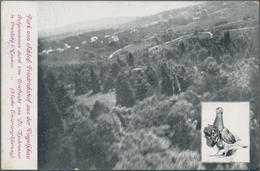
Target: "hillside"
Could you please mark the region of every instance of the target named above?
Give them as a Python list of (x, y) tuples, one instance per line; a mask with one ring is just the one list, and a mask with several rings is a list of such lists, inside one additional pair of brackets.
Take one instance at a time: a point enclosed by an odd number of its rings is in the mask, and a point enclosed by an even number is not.
[(101, 30), (105, 28), (118, 28), (125, 24), (129, 22), (135, 21), (137, 19), (134, 17), (118, 17), (116, 18), (103, 18), (92, 20), (88, 20), (75, 23), (60, 27), (52, 29), (44, 30), (40, 30), (38, 34), (39, 38), (43, 38), (47, 37), (58, 36), (65, 34), (68, 35), (72, 35), (87, 32), (99, 30)]
[[(39, 38), (39, 129), (41, 131), (39, 143), (39, 168), (44, 169), (73, 169), (105, 170), (109, 169), (157, 170), (165, 169), (170, 170), (246, 170), (257, 167), (259, 159), (259, 96), (259, 15), (258, 6), (253, 2), (206, 2), (194, 6), (166, 11), (155, 15), (136, 19), (134, 27), (114, 28), (110, 27), (88, 32), (80, 32), (72, 36)], [(250, 102), (250, 144), (248, 144), (250, 153), (250, 163), (202, 163), (201, 159), (202, 127), (202, 102), (233, 102)]]

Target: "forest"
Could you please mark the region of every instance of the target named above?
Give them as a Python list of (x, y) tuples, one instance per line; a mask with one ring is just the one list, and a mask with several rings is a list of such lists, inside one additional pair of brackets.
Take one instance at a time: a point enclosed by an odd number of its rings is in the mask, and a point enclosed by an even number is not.
[[(259, 35), (258, 18), (254, 20), (253, 15), (249, 14), (241, 17), (242, 23), (235, 25), (224, 25), (230, 22), (221, 19), (212, 24), (209, 31), (215, 36), (211, 37), (204, 36), (200, 33), (202, 28), (195, 25), (192, 29), (185, 31), (166, 31), (173, 25), (183, 26), (195, 21), (190, 17), (184, 20), (172, 19), (167, 22), (139, 28), (135, 31), (122, 31), (117, 34), (119, 41), (105, 42), (105, 38), (99, 43), (106, 34), (113, 34), (116, 30), (111, 29), (87, 33), (85, 34), (51, 42), (39, 40), (39, 52), (50, 47), (54, 49), (65, 43), (73, 46), (61, 52), (39, 53), (38, 84), (38, 161), (39, 169), (110, 169), (136, 169), (155, 170), (159, 169), (214, 170), (247, 170), (258, 166), (259, 158), (259, 58)], [(201, 163), (201, 102), (214, 102), (215, 101), (250, 101), (250, 163)], [(98, 36), (99, 40), (86, 45), (80, 43), (94, 36)], [(201, 20), (207, 22), (211, 16), (201, 12)], [(256, 29), (246, 29), (234, 31), (231, 29), (246, 28), (250, 23)], [(110, 57), (108, 56), (120, 48), (124, 49)], [(167, 30), (158, 33), (159, 28), (166, 28)], [(158, 35), (148, 40), (144, 40), (155, 34)], [(178, 38), (182, 38), (177, 41), (168, 42)], [(128, 48), (124, 48), (129, 44), (134, 44)], [(158, 47), (151, 50), (154, 45)]]

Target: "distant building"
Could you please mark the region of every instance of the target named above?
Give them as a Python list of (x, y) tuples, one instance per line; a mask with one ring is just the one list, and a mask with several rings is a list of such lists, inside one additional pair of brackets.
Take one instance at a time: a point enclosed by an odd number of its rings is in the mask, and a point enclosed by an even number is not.
[(53, 50), (51, 49), (49, 49), (45, 52), (48, 54), (51, 52), (53, 52)]
[(99, 39), (97, 38), (99, 37), (95, 36), (91, 38), (91, 42), (95, 42), (95, 41)]
[(113, 35), (113, 36), (110, 37), (113, 39), (114, 42), (120, 41), (119, 40), (118, 36)]
[(60, 52), (64, 51), (64, 49), (60, 48), (55, 49)]
[(69, 49), (70, 48), (72, 47), (66, 43), (65, 44), (65, 48)]
[(79, 47), (75, 47), (75, 49), (79, 49)]
[(52, 48), (51, 50), (50, 48), (47, 52), (48, 55), (50, 52), (53, 52)]

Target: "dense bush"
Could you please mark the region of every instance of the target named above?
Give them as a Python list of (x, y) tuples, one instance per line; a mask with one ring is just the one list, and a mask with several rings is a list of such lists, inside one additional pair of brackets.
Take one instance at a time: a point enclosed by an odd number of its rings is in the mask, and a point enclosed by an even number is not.
[(117, 77), (116, 84), (116, 104), (128, 107), (132, 107), (134, 105), (135, 101), (134, 93), (127, 79), (127, 77), (124, 73), (120, 73)]

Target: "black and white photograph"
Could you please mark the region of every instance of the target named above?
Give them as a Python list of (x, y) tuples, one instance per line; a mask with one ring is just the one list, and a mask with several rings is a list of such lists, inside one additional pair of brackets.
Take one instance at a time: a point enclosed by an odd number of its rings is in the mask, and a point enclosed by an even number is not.
[(202, 104), (202, 126), (203, 130), (202, 135), (202, 147), (201, 151), (202, 158), (202, 162), (245, 162), (249, 163), (249, 144), (250, 140), (249, 133), (249, 102), (230, 102), (226, 103), (220, 102), (207, 102)]
[(38, 169), (101, 170), (249, 170), (259, 167), (259, 3), (252, 1), (63, 1), (38, 1), (38, 8), (38, 136)]

